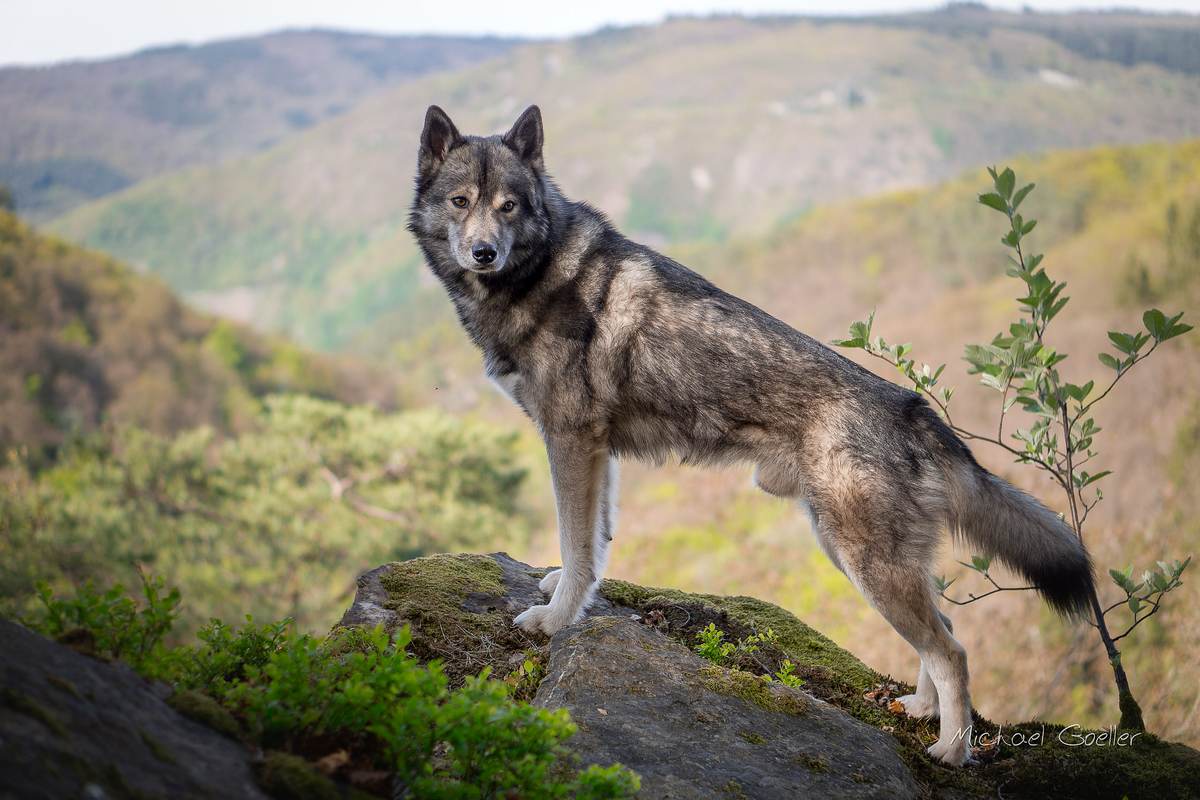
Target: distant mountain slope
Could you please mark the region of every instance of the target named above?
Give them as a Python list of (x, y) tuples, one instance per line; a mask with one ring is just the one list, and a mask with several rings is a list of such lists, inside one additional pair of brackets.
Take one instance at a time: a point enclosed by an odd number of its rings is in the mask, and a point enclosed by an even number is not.
[(405, 79), (494, 57), (508, 48), (511, 42), (494, 38), (382, 36), (316, 30), (292, 31), (194, 46), (161, 47), (114, 59), (41, 67), (0, 69), (0, 181), (13, 187), (22, 214), (42, 219), (154, 175), (189, 165), (209, 163), (269, 146), (287, 135), (345, 111), (365, 95)]
[(412, 81), (365, 100), (351, 112), (251, 157), (163, 177), (88, 205), (53, 223), (56, 231), (150, 269), (202, 306), (290, 334), (319, 348), (359, 347), (379, 350), (431, 319), (423, 268), (403, 224), (410, 197), (415, 144), (426, 104), (438, 102), (469, 132), (503, 130), (528, 101), (541, 104), (547, 123), (547, 163), (570, 196), (598, 204), (628, 233), (651, 244), (707, 241), (765, 230), (818, 204), (950, 178), (965, 168), (1032, 151), (1200, 135), (1200, 80), (1183, 73), (1085, 58), (1039, 34), (1000, 27), (968, 33), (799, 20), (679, 19), (659, 26), (606, 31), (580, 39), (518, 47), (498, 62)]
[(870, 24), (931, 30), (949, 34), (977, 34), (999, 27), (1030, 31), (1046, 36), (1085, 57), (1113, 61), (1124, 65), (1153, 64), (1172, 70), (1200, 75), (1200, 15), (1140, 12), (1122, 8), (1092, 13), (1037, 13), (1028, 10), (1018, 14), (988, 9), (983, 3), (957, 2), (933, 11), (895, 15), (867, 16), (845, 19)]
[(157, 279), (141, 277), (107, 257), (40, 236), (6, 212), (0, 211), (0, 454), (19, 446), (36, 460), (75, 433), (89, 431), (105, 421), (132, 422), (162, 434), (205, 424), (227, 431), (243, 429), (255, 413), (253, 398), (274, 391), (295, 391), (352, 402), (376, 401), (388, 406), (393, 400), (395, 382), (351, 361), (310, 354), (292, 344), (267, 337), (187, 308)]

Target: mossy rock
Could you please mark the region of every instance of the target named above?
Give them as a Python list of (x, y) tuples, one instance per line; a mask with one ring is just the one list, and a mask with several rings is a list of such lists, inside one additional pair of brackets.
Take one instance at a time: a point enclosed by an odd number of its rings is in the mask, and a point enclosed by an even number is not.
[(278, 751), (267, 752), (258, 774), (260, 785), (270, 796), (279, 800), (340, 800), (342, 795), (337, 786), (301, 757)]
[(191, 690), (181, 690), (173, 693), (167, 700), (168, 704), (182, 715), (202, 724), (233, 739), (238, 739), (241, 734), (240, 727), (233, 715), (217, 701), (207, 695)]
[[(640, 586), (620, 580), (605, 580), (588, 617), (637, 615), (665, 637), (641, 637), (619, 660), (656, 659), (661, 642), (676, 641), (692, 649), (695, 631), (712, 621), (731, 640), (772, 629), (778, 656), (791, 659), (807, 693), (894, 737), (903, 763), (929, 796), (994, 797), (1001, 788), (1005, 797), (1077, 797), (1091, 800), (1112, 795), (1155, 799), (1200, 797), (1200, 754), (1186, 746), (1161, 742), (1146, 734), (1129, 747), (1067, 747), (1051, 740), (1041, 747), (1000, 747), (986, 764), (962, 769), (947, 768), (930, 760), (924, 749), (937, 738), (937, 721), (911, 719), (863, 695), (885, 685), (898, 695), (912, 687), (880, 674), (816, 630), (777, 606), (749, 597), (727, 597)], [(511, 618), (533, 604), (546, 602), (536, 583), (546, 571), (517, 562), (503, 554), (482, 555), (437, 555), (389, 565), (362, 576), (356, 601), (343, 624), (383, 624), (392, 630), (406, 623), (413, 627), (412, 653), (423, 660), (442, 659), (453, 680), (490, 667), (497, 676), (509, 675), (533, 650), (547, 653), (546, 639), (526, 635), (512, 625)], [(764, 682), (751, 671), (739, 674), (714, 667), (698, 676), (696, 686), (754, 700)], [(994, 732), (997, 726), (976, 714), (975, 731)], [(713, 724), (712, 716), (699, 709), (689, 718)], [(590, 636), (605, 635), (605, 625), (590, 627)], [(1039, 728), (1042, 723), (1030, 723), (1011, 730)]]

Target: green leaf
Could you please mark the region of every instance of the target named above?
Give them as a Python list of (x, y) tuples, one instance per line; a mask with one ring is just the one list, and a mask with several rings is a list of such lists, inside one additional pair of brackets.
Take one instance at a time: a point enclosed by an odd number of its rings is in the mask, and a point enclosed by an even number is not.
[(1156, 340), (1161, 340), (1167, 331), (1168, 327), (1166, 316), (1159, 309), (1150, 309), (1143, 313), (1143, 321), (1148, 331), (1153, 335)]
[(1117, 360), (1117, 359), (1110, 354), (1106, 353), (1099, 353), (1098, 357), (1101, 363), (1118, 372), (1121, 372), (1121, 364)]
[(1132, 355), (1136, 352), (1136, 338), (1130, 333), (1122, 333), (1119, 331), (1109, 331), (1109, 340), (1116, 349), (1121, 350), (1123, 354)]
[(1186, 333), (1192, 330), (1193, 326), (1185, 324), (1178, 324), (1171, 327), (1163, 338), (1163, 341)]
[(1128, 600), (1128, 605), (1132, 613), (1136, 615), (1140, 609), (1141, 603), (1139, 599), (1134, 596), (1130, 596)]
[(1110, 576), (1115, 583), (1126, 592), (1131, 592), (1132, 584), (1129, 578), (1122, 572), (1116, 569), (1111, 569), (1110, 567), (1109, 572)]
[(1035, 184), (1031, 183), (1023, 187), (1015, 193), (1012, 199), (1011, 204), (1014, 210), (1018, 207), (1028, 194), (1035, 188)]
[(1012, 198), (1015, 184), (1015, 174), (1011, 168), (1005, 168), (1001, 174), (995, 178), (994, 183), (998, 193), (1007, 200)]
[(993, 193), (980, 194), (978, 200), (980, 203), (1003, 213), (1007, 213), (1007, 205), (1004, 200), (999, 194)]

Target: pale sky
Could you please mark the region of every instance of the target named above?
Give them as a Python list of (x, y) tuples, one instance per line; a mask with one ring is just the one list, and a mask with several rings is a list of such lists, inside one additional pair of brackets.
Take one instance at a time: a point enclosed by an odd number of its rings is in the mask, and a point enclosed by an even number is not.
[[(285, 28), (324, 27), (378, 33), (423, 33), (498, 34), (540, 37), (561, 36), (590, 31), (604, 25), (654, 22), (669, 14), (732, 11), (748, 13), (784, 12), (818, 14), (891, 12), (934, 7), (944, 3), (913, 0), (605, 0), (526, 2), (515, 0), (99, 0), (0, 0), (0, 64), (31, 64), (123, 54), (149, 46), (183, 42), (192, 43), (260, 33)], [(1200, 12), (1200, 0), (1017, 0), (994, 0), (988, 5), (1016, 10), (1026, 4), (1042, 12), (1113, 6), (1150, 10)]]

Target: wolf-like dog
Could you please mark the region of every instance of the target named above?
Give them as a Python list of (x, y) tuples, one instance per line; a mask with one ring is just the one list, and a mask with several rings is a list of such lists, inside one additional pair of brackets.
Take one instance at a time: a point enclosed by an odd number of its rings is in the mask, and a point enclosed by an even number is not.
[(901, 699), (913, 716), (940, 716), (940, 739), (928, 749), (934, 758), (958, 766), (968, 760), (971, 717), (966, 654), (936, 603), (929, 568), (944, 528), (999, 559), (1035, 585), (1054, 608), (1070, 616), (1087, 615), (1093, 576), (1086, 550), (1060, 518), (1037, 501), (988, 472), (920, 396), (879, 377), (672, 260), (621, 235), (598, 210), (565, 198), (545, 171), (541, 111), (529, 106), (504, 136), (464, 136), (440, 107), (429, 107), (420, 138), (415, 196), (409, 223), (430, 267), (446, 288), (464, 328), (482, 352), (485, 371), (533, 420), (546, 443), (556, 503), (563, 566), (541, 581), (549, 600), (518, 615), (514, 623), (531, 632), (553, 633), (577, 620), (592, 598), (604, 571), (616, 515), (617, 459), (624, 457), (712, 464), (751, 463), (756, 484), (771, 495), (799, 500), (824, 551), (921, 657), (915, 694)]

